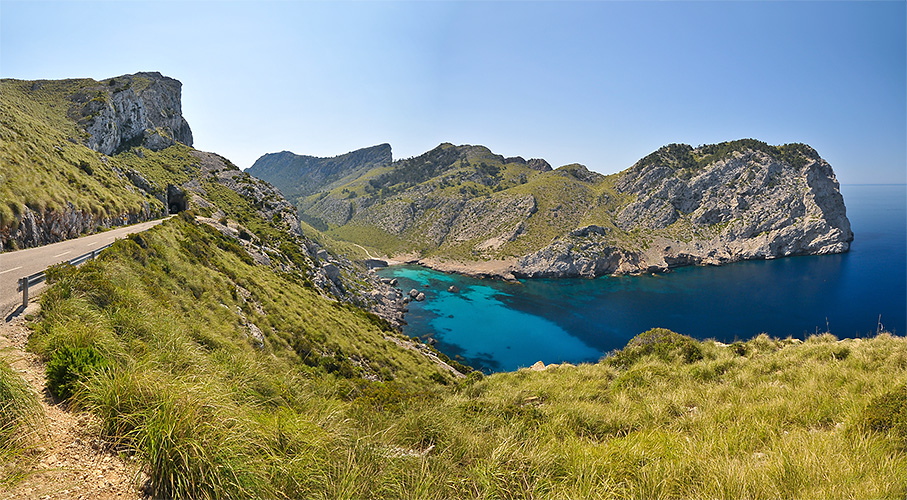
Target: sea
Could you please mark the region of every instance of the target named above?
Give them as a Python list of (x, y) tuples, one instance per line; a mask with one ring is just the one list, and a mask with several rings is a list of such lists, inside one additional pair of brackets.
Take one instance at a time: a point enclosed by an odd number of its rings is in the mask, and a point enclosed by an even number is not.
[[(515, 370), (536, 363), (595, 362), (612, 350), (623, 348), (633, 336), (658, 326), (699, 339), (713, 339), (728, 343), (765, 333), (777, 338), (801, 338), (828, 332), (840, 338), (866, 337), (884, 331), (903, 336), (907, 331), (907, 185), (841, 185), (841, 190), (855, 237), (849, 253), (823, 256), (806, 256), (743, 262), (722, 266), (691, 266), (656, 275), (565, 279), (533, 279), (513, 283), (440, 272), (414, 265), (392, 266), (377, 271), (382, 277), (397, 278), (404, 293), (415, 287), (426, 294), (426, 301), (410, 303), (404, 334), (436, 341), (437, 350), (486, 373)], [(447, 291), (452, 284), (458, 292)]]

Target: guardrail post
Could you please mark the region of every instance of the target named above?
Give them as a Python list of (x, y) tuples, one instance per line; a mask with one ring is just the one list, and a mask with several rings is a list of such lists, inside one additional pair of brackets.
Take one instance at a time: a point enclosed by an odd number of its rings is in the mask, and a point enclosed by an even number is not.
[(19, 284), (23, 294), (23, 300), (22, 305), (23, 309), (28, 306), (29, 294), (29, 281), (28, 277), (19, 279)]

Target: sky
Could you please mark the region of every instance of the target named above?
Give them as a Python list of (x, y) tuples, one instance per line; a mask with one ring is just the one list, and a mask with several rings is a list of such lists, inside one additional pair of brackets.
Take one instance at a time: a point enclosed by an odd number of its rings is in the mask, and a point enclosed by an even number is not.
[(140, 71), (156, 71), (182, 81), (182, 105), (198, 149), (217, 152), (245, 169), (263, 154), (286, 150), (299, 154), (330, 156), (385, 142), (392, 145), (395, 159), (419, 155), (443, 142), (484, 145), (500, 155), (546, 158), (554, 166), (579, 162), (600, 173), (619, 172), (661, 146), (670, 143), (705, 144), (751, 137), (773, 144), (801, 142), (811, 145), (832, 165), (841, 183), (907, 183), (907, 1), (799, 2), (463, 1), (348, 2), (256, 1), (71, 1), (57, 2), (0, 0), (0, 77), (22, 79), (107, 78)]

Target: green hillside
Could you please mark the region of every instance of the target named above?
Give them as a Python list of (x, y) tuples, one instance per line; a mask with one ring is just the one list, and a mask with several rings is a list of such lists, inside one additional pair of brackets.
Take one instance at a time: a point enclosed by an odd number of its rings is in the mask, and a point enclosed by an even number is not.
[[(639, 336), (624, 349), (595, 364), (557, 365), (483, 377), (477, 373), (457, 383), (434, 363), (381, 338), (407, 341), (360, 311), (329, 302), (288, 277), (251, 265), (236, 244), (188, 218), (177, 218), (148, 233), (119, 242), (99, 260), (78, 269), (59, 269), (42, 300), (42, 312), (29, 344), (53, 366), (66, 366), (79, 375), (70, 384), (74, 406), (98, 415), (101, 436), (144, 464), (155, 496), (196, 498), (275, 497), (309, 498), (902, 498), (907, 492), (907, 340), (883, 334), (873, 338), (839, 341), (827, 333), (803, 341), (759, 338), (727, 346), (656, 329)], [(261, 328), (262, 341), (255, 339), (253, 324)]]
[(325, 158), (297, 155), (287, 151), (268, 154), (261, 157), (248, 169), (249, 173), (274, 185), (289, 199), (293, 200), (324, 189), (334, 183), (341, 183), (346, 179), (355, 179), (370, 170), (391, 163), (392, 157), (390, 145), (382, 144), (330, 158)]

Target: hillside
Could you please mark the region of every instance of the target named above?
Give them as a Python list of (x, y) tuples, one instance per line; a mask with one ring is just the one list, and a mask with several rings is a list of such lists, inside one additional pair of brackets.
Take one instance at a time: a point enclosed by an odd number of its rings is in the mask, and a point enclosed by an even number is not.
[(334, 157), (324, 158), (297, 155), (287, 151), (267, 154), (259, 158), (247, 171), (251, 175), (266, 181), (277, 187), (286, 198), (292, 200), (324, 189), (334, 183), (341, 182), (345, 179), (351, 180), (374, 168), (379, 168), (392, 162), (392, 154), (390, 144), (381, 144)]
[(444, 144), (416, 158), (398, 161), (384, 168), (375, 168), (344, 184), (334, 184), (297, 201), (304, 219), (324, 229), (328, 236), (370, 247), (388, 255), (413, 254), (425, 264), (436, 266), (446, 260), (470, 263), (503, 260), (511, 264), (495, 273), (502, 276), (531, 277), (592, 276), (664, 271), (680, 265), (725, 263), (749, 259), (766, 259), (796, 255), (846, 252), (853, 237), (833, 170), (813, 149), (801, 144), (775, 146), (749, 139), (697, 147), (674, 144), (663, 147), (622, 172), (605, 177), (575, 163), (552, 170), (545, 161), (501, 157), (482, 147)]
[[(70, 404), (96, 415), (100, 439), (141, 464), (148, 478), (144, 488), (156, 497), (223, 498), (247, 497), (332, 498), (904, 498), (907, 485), (907, 341), (888, 335), (840, 341), (827, 334), (805, 340), (759, 338), (726, 346), (712, 341), (700, 342), (662, 329), (643, 333), (623, 349), (594, 364), (541, 366), (483, 377), (478, 373), (458, 382), (419, 355), (374, 344), (377, 334), (405, 341), (359, 313), (328, 303), (296, 284), (243, 261), (243, 253), (216, 232), (179, 217), (146, 235), (121, 241), (105, 257), (76, 271), (61, 268), (46, 295), (29, 345), (52, 365), (71, 367), (71, 384)], [(322, 334), (334, 348), (330, 355), (313, 355), (310, 346)], [(362, 379), (369, 372), (384, 380)]]
[(274, 186), (249, 176), (220, 155), (191, 149), (192, 134), (181, 113), (180, 82), (156, 73), (139, 73), (97, 81), (88, 79), (27, 81), (5, 79), (0, 82), (0, 215), (0, 250), (39, 246), (120, 225), (147, 220), (189, 208), (240, 241), (259, 263), (287, 272), (296, 272), (324, 293), (348, 303), (361, 305), (399, 327), (405, 303), (390, 287), (364, 271), (361, 266), (302, 234), (296, 211)]

